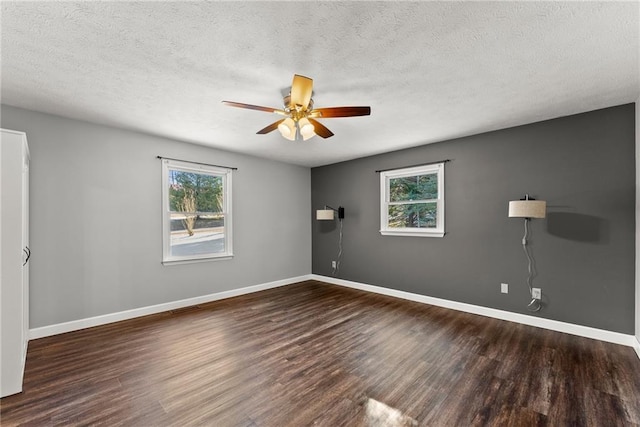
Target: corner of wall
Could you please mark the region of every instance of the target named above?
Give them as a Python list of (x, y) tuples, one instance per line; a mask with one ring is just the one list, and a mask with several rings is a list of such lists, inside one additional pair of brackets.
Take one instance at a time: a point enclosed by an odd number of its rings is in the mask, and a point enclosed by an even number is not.
[[(636, 255), (635, 298), (635, 333), (636, 339), (640, 346), (640, 95), (635, 104), (635, 120), (636, 138), (635, 142), (636, 152), (636, 234)], [(637, 355), (640, 357), (640, 350)]]

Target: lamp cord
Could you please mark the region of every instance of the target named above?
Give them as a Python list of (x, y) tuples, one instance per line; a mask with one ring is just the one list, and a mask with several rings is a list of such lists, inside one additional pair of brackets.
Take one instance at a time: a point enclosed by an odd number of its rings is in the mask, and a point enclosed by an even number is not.
[(332, 275), (336, 275), (339, 270), (341, 261), (341, 258), (343, 250), (342, 246), (343, 234), (343, 220), (341, 217), (339, 220), (339, 234), (338, 253), (336, 263), (334, 269), (333, 267)]
[[(528, 274), (526, 282), (528, 287), (530, 296), (532, 296), (533, 291), (532, 290), (533, 268), (533, 260), (527, 248), (527, 238), (529, 233), (528, 226), (529, 218), (525, 218), (524, 223), (524, 235), (522, 241), (522, 246), (528, 262)], [(540, 311), (541, 307), (540, 302), (533, 297), (531, 301), (526, 308), (530, 311), (535, 312)]]

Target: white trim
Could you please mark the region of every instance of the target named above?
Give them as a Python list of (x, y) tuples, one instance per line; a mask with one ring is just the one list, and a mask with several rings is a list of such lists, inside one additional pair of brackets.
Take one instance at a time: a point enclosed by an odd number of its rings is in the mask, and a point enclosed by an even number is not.
[(432, 297), (351, 281), (314, 274), (312, 274), (310, 279), (342, 286), (413, 301), (484, 316), (551, 330), (622, 345), (634, 347), (640, 359), (640, 351), (639, 344), (634, 336), (595, 328), (521, 314), (459, 302)]
[(209, 257), (205, 258), (196, 258), (184, 260), (164, 261), (161, 263), (165, 266), (176, 265), (189, 264), (205, 262), (216, 261), (222, 261), (226, 260), (233, 259), (233, 254), (228, 256)]
[(0, 131), (4, 133), (8, 133), (23, 136), (26, 140), (26, 133), (23, 131), (17, 131), (9, 129), (4, 128), (0, 128)]
[[(421, 231), (417, 231), (423, 229), (417, 229), (413, 231), (394, 231), (390, 229), (388, 230), (379, 230), (381, 235), (390, 236), (400, 236), (423, 237), (444, 237), (445, 233), (443, 232)], [(409, 229), (398, 229), (401, 230), (411, 230)]]
[(640, 341), (636, 338), (638, 337), (634, 337), (633, 342), (634, 340), (633, 345), (632, 345), (638, 357), (640, 358)]
[(307, 280), (311, 280), (311, 275), (305, 275), (296, 277), (220, 292), (212, 294), (154, 305), (82, 319), (36, 328), (29, 330), (29, 339), (36, 339), (68, 332), (130, 319), (195, 305), (247, 294), (300, 282)]
[[(165, 266), (175, 265), (192, 262), (203, 262), (217, 260), (228, 260), (233, 258), (232, 215), (232, 169), (196, 163), (166, 159), (162, 159), (162, 237), (163, 241), (162, 262)], [(222, 179), (223, 195), (223, 212), (221, 213), (224, 218), (224, 239), (225, 251), (222, 253), (210, 253), (198, 255), (178, 256), (171, 255), (170, 243), (171, 237), (171, 216), (169, 198), (169, 176), (170, 170), (176, 170), (190, 172), (219, 177)]]
[[(445, 236), (445, 209), (444, 178), (445, 162), (432, 164), (401, 169), (389, 170), (380, 172), (380, 231), (381, 235), (390, 236), (396, 236), (441, 237)], [(438, 192), (437, 199), (423, 200), (413, 200), (398, 202), (390, 202), (390, 179), (395, 178), (407, 177), (427, 174), (436, 174), (438, 181)], [(390, 205), (405, 204), (411, 203), (435, 203), (437, 214), (435, 228), (390, 228), (388, 222), (388, 211)]]
[(300, 276), (192, 298), (129, 310), (32, 329), (29, 332), (29, 339), (36, 339), (134, 318), (242, 295), (310, 280), (318, 281), (422, 303), (513, 322), (622, 345), (632, 347), (640, 359), (640, 343), (635, 336), (578, 325), (516, 313), (437, 298), (371, 285), (314, 274)]

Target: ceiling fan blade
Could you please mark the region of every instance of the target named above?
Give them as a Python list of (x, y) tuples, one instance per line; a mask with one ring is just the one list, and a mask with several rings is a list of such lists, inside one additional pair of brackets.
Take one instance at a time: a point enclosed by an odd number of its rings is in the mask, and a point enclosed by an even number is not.
[(288, 115), (285, 111), (270, 107), (266, 107), (248, 104), (241, 103), (230, 101), (222, 101), (223, 104), (229, 106), (240, 108), (249, 109), (267, 112), (275, 113), (283, 115)]
[(327, 118), (344, 117), (363, 116), (370, 115), (372, 109), (368, 106), (346, 106), (344, 107), (335, 107), (319, 108), (315, 109), (311, 112), (311, 116), (316, 117)]
[(298, 104), (301, 108), (304, 112), (306, 110), (310, 102), (313, 90), (313, 80), (310, 78), (296, 74), (293, 78), (291, 89), (290, 108), (294, 109)]
[(323, 138), (328, 138), (334, 135), (331, 131), (322, 124), (316, 120), (312, 118), (308, 118), (309, 122), (314, 126), (314, 132), (319, 136)]
[(257, 134), (266, 134), (271, 132), (277, 129), (278, 127), (285, 119), (283, 119), (277, 121), (258, 131)]

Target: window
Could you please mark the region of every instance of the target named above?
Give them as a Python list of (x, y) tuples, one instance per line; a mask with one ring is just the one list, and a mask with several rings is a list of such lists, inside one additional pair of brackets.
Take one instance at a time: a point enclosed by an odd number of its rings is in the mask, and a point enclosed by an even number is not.
[(381, 225), (380, 232), (384, 235), (441, 237), (445, 235), (444, 226), (444, 163), (428, 165), (380, 172), (381, 198)]
[(188, 261), (228, 258), (232, 256), (231, 219), (231, 170), (222, 168), (185, 162), (162, 159), (163, 221), (163, 263), (167, 264)]

